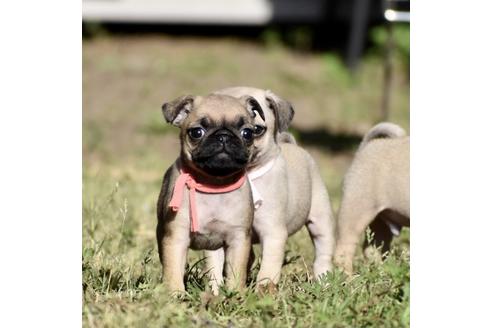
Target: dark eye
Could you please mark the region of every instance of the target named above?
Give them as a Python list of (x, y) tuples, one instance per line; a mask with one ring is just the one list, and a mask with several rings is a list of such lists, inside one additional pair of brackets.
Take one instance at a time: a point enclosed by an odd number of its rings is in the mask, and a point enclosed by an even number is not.
[(243, 138), (244, 139), (248, 141), (252, 140), (253, 136), (253, 130), (248, 128), (245, 128), (241, 130), (241, 135)]
[(261, 135), (265, 132), (266, 128), (263, 126), (259, 125), (255, 125), (254, 128), (254, 133), (256, 136), (260, 136)]
[(199, 127), (195, 128), (193, 128), (188, 131), (189, 136), (194, 139), (199, 139), (203, 137), (205, 133), (205, 131), (203, 128)]

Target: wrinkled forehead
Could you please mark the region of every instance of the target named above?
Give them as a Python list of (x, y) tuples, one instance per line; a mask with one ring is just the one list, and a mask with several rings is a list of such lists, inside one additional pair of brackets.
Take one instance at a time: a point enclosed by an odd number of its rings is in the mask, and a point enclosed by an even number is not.
[[(219, 91), (220, 94), (226, 94), (234, 97), (239, 98), (243, 96), (252, 96), (260, 105), (264, 113), (267, 126), (269, 122), (273, 125), (275, 118), (273, 111), (271, 110), (269, 102), (267, 101), (266, 90), (250, 87), (231, 87)], [(256, 115), (255, 120), (255, 124), (259, 124), (263, 125), (265, 122), (259, 115)]]
[(265, 90), (256, 88), (248, 87), (231, 87), (219, 91), (218, 93), (220, 94), (229, 95), (233, 97), (238, 98), (245, 96), (251, 96), (257, 100), (262, 107), (263, 109), (268, 108), (268, 104), (266, 100), (266, 95)]
[(202, 120), (214, 125), (227, 124), (241, 125), (247, 123), (253, 123), (246, 108), (240, 103), (238, 99), (228, 96), (223, 96), (214, 95), (205, 97), (196, 105), (196, 109), (192, 112), (195, 120)]

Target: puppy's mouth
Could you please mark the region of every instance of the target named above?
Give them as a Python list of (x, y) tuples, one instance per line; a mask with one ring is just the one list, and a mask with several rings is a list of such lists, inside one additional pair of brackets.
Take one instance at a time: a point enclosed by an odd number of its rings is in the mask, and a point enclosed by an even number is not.
[(192, 160), (195, 166), (211, 176), (224, 177), (237, 173), (245, 169), (249, 159), (249, 152), (246, 146), (239, 139), (231, 136), (225, 139), (217, 138), (211, 138), (205, 141), (191, 153)]
[(225, 146), (222, 150), (206, 154), (199, 153), (195, 155), (192, 155), (192, 159), (195, 165), (206, 173), (213, 176), (223, 177), (231, 175), (245, 169), (248, 162), (248, 156), (247, 152), (235, 152), (231, 153)]

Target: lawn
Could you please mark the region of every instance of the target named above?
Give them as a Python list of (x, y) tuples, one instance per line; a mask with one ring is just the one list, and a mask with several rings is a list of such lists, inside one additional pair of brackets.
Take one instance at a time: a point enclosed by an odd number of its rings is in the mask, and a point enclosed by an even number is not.
[[(296, 111), (291, 131), (317, 161), (330, 194), (334, 211), (338, 210), (343, 175), (364, 132), (378, 120), (382, 89), (383, 67), (377, 46), (366, 54), (357, 73), (352, 77), (334, 54), (321, 52), (315, 53), (295, 51), (279, 44), (261, 43), (233, 38), (181, 37), (160, 35), (128, 36), (102, 36), (83, 40), (83, 323), (85, 327), (165, 327), (169, 326), (246, 327), (409, 327), (409, 231), (405, 229), (394, 245), (387, 259), (382, 263), (365, 259), (359, 254), (356, 263), (356, 274), (350, 279), (337, 270), (318, 283), (312, 280), (313, 249), (306, 230), (302, 230), (289, 239), (283, 273), (277, 293), (261, 296), (255, 293), (253, 285), (241, 294), (224, 290), (219, 297), (210, 297), (203, 270), (202, 253), (190, 251), (186, 280), (188, 294), (180, 299), (167, 296), (160, 286), (160, 265), (155, 242), (156, 203), (164, 171), (177, 157), (179, 149), (177, 129), (165, 124), (160, 109), (162, 103), (187, 93), (204, 94), (226, 86), (247, 85), (268, 88), (291, 101)], [(391, 121), (409, 129), (409, 84), (405, 56), (396, 56), (395, 61), (395, 75), (391, 100)], [(253, 282), (258, 270), (257, 261), (250, 276)]]

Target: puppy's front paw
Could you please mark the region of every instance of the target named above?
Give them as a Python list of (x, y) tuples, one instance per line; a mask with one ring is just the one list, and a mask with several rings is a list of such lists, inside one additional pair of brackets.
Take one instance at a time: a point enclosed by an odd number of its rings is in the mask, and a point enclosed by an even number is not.
[(352, 260), (350, 259), (347, 258), (349, 257), (342, 255), (339, 254), (335, 256), (334, 261), (335, 265), (340, 268), (349, 276), (353, 275)]
[(277, 293), (278, 291), (277, 285), (272, 282), (273, 281), (268, 281), (270, 282), (259, 284), (257, 285), (256, 289), (258, 294), (262, 296), (267, 295), (273, 295)]
[(170, 294), (173, 295), (177, 295), (186, 293), (184, 283), (181, 279), (175, 279), (177, 278), (173, 279), (163, 279), (163, 286), (166, 291)]
[(322, 279), (325, 275), (332, 271), (332, 266), (331, 262), (326, 262), (328, 263), (315, 263), (313, 269), (316, 281)]

